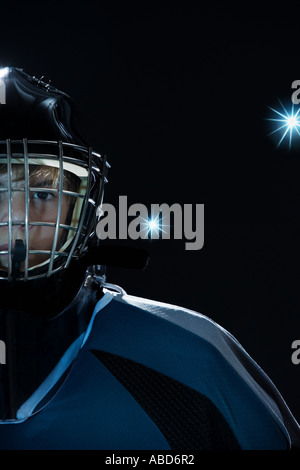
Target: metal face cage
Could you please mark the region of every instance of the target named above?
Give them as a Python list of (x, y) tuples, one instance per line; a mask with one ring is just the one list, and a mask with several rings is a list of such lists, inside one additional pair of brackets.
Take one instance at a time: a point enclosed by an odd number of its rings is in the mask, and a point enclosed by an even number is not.
[[(61, 141), (29, 140), (11, 140), (0, 141), (0, 279), (26, 281), (50, 276), (60, 270), (68, 267), (73, 257), (80, 257), (91, 239), (95, 236), (96, 209), (102, 202), (107, 173), (109, 165), (104, 157), (94, 152), (89, 148)], [(22, 200), (22, 210), (16, 210), (16, 200)], [(49, 180), (49, 174), (56, 174), (55, 181)], [(41, 176), (48, 169), (46, 180)]]

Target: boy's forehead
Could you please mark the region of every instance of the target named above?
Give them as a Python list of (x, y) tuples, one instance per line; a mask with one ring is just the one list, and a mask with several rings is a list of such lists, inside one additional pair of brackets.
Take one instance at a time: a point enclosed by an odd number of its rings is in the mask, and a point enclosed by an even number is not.
[[(28, 175), (31, 183), (34, 182), (40, 182), (44, 184), (52, 184), (58, 180), (58, 176), (59, 170), (55, 168), (48, 166), (44, 166), (28, 165)], [(11, 169), (12, 181), (25, 181), (25, 166), (21, 164), (12, 164)], [(7, 165), (1, 165), (0, 172), (0, 181), (8, 183), (8, 169)]]
[[(7, 162), (1, 163), (1, 159), (0, 161), (0, 173), (7, 173), (10, 166), (13, 173), (14, 172), (24, 172), (26, 167), (25, 162), (18, 162), (16, 163), (12, 162), (9, 166)], [(53, 166), (41, 164), (42, 165), (33, 164), (29, 163), (28, 165), (28, 169), (29, 173), (38, 172), (44, 173), (54, 172), (59, 169)]]

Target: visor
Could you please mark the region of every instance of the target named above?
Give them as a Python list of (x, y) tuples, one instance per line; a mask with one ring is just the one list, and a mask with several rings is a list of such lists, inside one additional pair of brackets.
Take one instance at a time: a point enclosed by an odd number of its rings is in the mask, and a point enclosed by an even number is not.
[[(100, 155), (93, 152), (89, 149), (68, 143), (45, 141), (12, 141), (0, 142), (0, 279), (17, 280), (37, 279), (54, 273), (69, 265), (72, 256), (78, 256), (82, 253), (94, 226), (97, 206), (102, 202), (106, 171), (109, 166)], [(18, 244), (18, 255), (14, 257), (15, 245)], [(95, 173), (100, 184), (96, 187)], [(21, 214), (20, 205), (23, 205), (23, 214)], [(56, 155), (52, 150), (58, 150)]]

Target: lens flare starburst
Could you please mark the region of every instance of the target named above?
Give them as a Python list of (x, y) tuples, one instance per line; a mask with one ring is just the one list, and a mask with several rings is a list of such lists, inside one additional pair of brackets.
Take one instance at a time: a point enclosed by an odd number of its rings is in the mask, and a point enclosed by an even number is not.
[(142, 228), (145, 232), (145, 234), (146, 238), (149, 234), (151, 238), (155, 238), (159, 236), (159, 234), (163, 233), (167, 233), (164, 229), (169, 226), (167, 225), (162, 223), (162, 221), (160, 218), (160, 214), (159, 214), (154, 217), (151, 217), (147, 219), (143, 219)]
[(291, 149), (293, 136), (294, 132), (296, 136), (300, 136), (300, 107), (295, 113), (293, 104), (292, 107), (291, 112), (288, 112), (287, 110), (280, 100), (279, 100), (282, 110), (278, 110), (269, 106), (268, 107), (272, 112), (276, 114), (276, 117), (270, 118), (266, 118), (266, 120), (273, 122), (277, 124), (276, 128), (268, 134), (269, 136), (273, 135), (277, 133), (280, 137), (277, 143), (277, 148), (282, 144), (285, 138), (288, 139), (289, 145), (289, 149)]

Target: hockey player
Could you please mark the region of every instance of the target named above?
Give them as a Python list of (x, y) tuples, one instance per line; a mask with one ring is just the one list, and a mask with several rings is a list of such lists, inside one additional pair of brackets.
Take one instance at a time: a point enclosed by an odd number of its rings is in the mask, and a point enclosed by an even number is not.
[[(108, 168), (106, 158), (92, 150), (78, 133), (74, 117), (72, 99), (43, 80), (30, 76), (20, 69), (9, 67), (0, 73), (5, 87), (5, 103), (0, 106), (0, 338), (6, 347), (5, 359), (0, 366), (0, 449), (93, 449), (116, 450), (289, 449), (299, 446), (299, 426), (276, 387), (232, 335), (204, 315), (179, 307), (128, 295), (120, 287), (106, 283), (102, 265), (111, 262), (96, 235), (97, 209), (101, 207)], [(120, 253), (115, 247), (113, 263)]]

